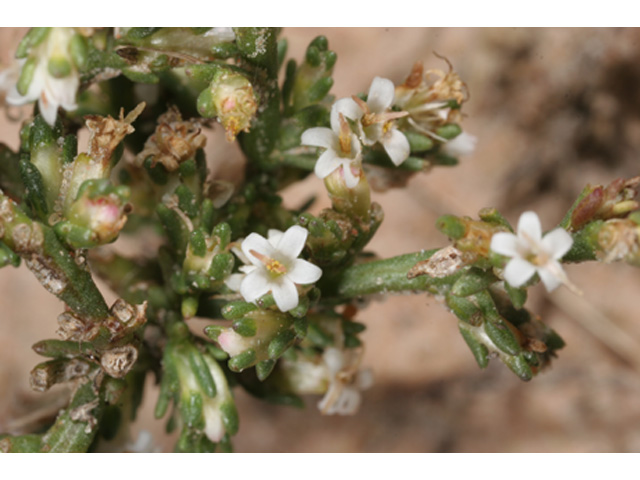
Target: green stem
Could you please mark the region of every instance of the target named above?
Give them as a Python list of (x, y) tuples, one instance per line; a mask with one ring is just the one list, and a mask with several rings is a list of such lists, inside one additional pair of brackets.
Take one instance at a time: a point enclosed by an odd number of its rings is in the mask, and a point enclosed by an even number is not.
[[(104, 406), (99, 396), (95, 391), (95, 385), (90, 381), (78, 388), (70, 404), (57, 419), (55, 423), (43, 437), (43, 443), (41, 451), (53, 453), (66, 452), (73, 453), (86, 452), (92, 443), (98, 428), (98, 422), (102, 415)], [(91, 420), (82, 421), (83, 415)]]
[(79, 265), (78, 257), (72, 254), (58, 239), (53, 229), (39, 222), (34, 222), (12, 201), (0, 191), (0, 238), (13, 251), (22, 257), (27, 265), (46, 289), (65, 302), (74, 312), (85, 318), (97, 320), (106, 318), (109, 314), (108, 306), (94, 282), (89, 271)]
[(350, 298), (379, 293), (393, 293), (409, 291), (426, 291), (433, 294), (439, 293), (443, 288), (447, 289), (459, 277), (461, 272), (442, 278), (434, 278), (427, 275), (423, 275), (412, 279), (407, 279), (407, 272), (417, 263), (428, 259), (439, 249), (433, 249), (370, 262), (356, 265), (346, 268), (338, 279), (328, 278), (324, 280), (322, 290), (330, 292), (327, 296), (335, 296), (339, 298)]
[(68, 407), (63, 410), (49, 430), (41, 435), (6, 436), (0, 440), (0, 451), (7, 452), (42, 452), (59, 453), (63, 452), (72, 453), (86, 452), (90, 447), (98, 430), (98, 424), (104, 411), (105, 397), (107, 390), (103, 384), (102, 389), (92, 381), (88, 380), (77, 388)]

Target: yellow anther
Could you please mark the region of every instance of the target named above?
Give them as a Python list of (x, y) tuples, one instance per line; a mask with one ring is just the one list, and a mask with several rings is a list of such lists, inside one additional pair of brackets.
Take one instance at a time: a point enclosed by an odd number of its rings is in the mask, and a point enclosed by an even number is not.
[(261, 262), (265, 265), (266, 269), (271, 273), (277, 275), (285, 274), (287, 270), (285, 266), (280, 262), (265, 255), (259, 253), (254, 250), (249, 250), (249, 252)]

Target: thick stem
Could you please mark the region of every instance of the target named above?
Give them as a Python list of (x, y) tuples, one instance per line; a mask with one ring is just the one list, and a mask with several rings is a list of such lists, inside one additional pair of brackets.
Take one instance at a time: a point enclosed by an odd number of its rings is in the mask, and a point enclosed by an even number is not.
[(74, 255), (60, 242), (52, 229), (38, 222), (33, 221), (12, 201), (0, 192), (0, 237), (12, 250), (23, 258), (26, 264), (46, 289), (62, 300), (76, 313), (85, 318), (97, 320), (106, 318), (109, 314), (108, 306), (92, 279), (91, 274), (79, 263), (80, 258)]
[(435, 278), (425, 275), (411, 279), (407, 279), (407, 273), (417, 263), (428, 259), (439, 249), (433, 249), (370, 262), (356, 265), (346, 268), (338, 279), (328, 277), (323, 283), (323, 292), (327, 291), (327, 296), (342, 298), (350, 298), (379, 293), (394, 293), (408, 291), (425, 291), (435, 294), (444, 288), (448, 288), (460, 275), (456, 274), (443, 278)]

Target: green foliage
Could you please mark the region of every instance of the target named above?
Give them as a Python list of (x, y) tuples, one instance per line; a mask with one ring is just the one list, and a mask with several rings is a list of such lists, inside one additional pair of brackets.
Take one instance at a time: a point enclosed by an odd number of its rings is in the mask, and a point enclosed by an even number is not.
[[(64, 311), (58, 318), (60, 338), (39, 341), (32, 348), (47, 359), (32, 369), (31, 385), (40, 392), (60, 383), (72, 384), (71, 401), (43, 431), (0, 438), (0, 451), (98, 451), (107, 439), (125, 448), (128, 429), (143, 396), (146, 375), (151, 372), (161, 386), (154, 417), (167, 419), (167, 430), (180, 429), (175, 452), (232, 451), (231, 440), (240, 426), (232, 390), (239, 387), (267, 402), (302, 407), (300, 395), (333, 393), (322, 400), (341, 414), (340, 389), (357, 390), (364, 325), (354, 319), (359, 301), (373, 295), (407, 292), (436, 295), (457, 318), (459, 332), (482, 369), (494, 357), (527, 382), (549, 364), (565, 342), (526, 307), (527, 291), (541, 275), (515, 286), (504, 280), (509, 258), (491, 249), (492, 236), (514, 231), (508, 221), (493, 207), (480, 210), (478, 219), (443, 214), (435, 225), (452, 242), (449, 246), (380, 259), (365, 250), (385, 218), (366, 177), (390, 188), (404, 185), (412, 175), (458, 163), (447, 148), (450, 141), (464, 139), (460, 112), (465, 99), (455, 71), (442, 80), (448, 88), (436, 88), (417, 65), (383, 112), (371, 112), (372, 94), (350, 97), (362, 115), (343, 115), (331, 125), (333, 72), (337, 57), (325, 36), (314, 38), (301, 59), (286, 59), (287, 43), (274, 28), (233, 29), (138, 27), (117, 29), (70, 30), (30, 29), (18, 48), (16, 57), (26, 59), (17, 81), (18, 92), (26, 95), (44, 59), (49, 76), (78, 80), (75, 112), (55, 103), (55, 123), (43, 111), (22, 126), (18, 153), (0, 144), (0, 266), (18, 266), (22, 260), (47, 290), (64, 302)], [(561, 261), (620, 260), (639, 266), (640, 214), (635, 200), (640, 178), (586, 187), (560, 224), (574, 239)], [(243, 180), (235, 185), (217, 177), (219, 158), (205, 159), (205, 134), (218, 123), (247, 159)], [(283, 189), (320, 170), (320, 157), (337, 167), (323, 177), (332, 206), (312, 215), (315, 197), (294, 209), (286, 207), (281, 196)], [(323, 270), (319, 281), (284, 281), (292, 271), (310, 269), (308, 262)], [(93, 277), (100, 277), (120, 297), (109, 309)], [(140, 251), (131, 258), (108, 246), (122, 236)], [(389, 136), (399, 134), (406, 154), (400, 164), (388, 148)], [(49, 43), (64, 41), (63, 56), (41, 59)], [(290, 237), (283, 247), (278, 241), (298, 228), (306, 233), (296, 252)], [(78, 153), (78, 132), (87, 126), (90, 134), (87, 151)], [(282, 295), (296, 296), (296, 305), (281, 312)], [(202, 335), (192, 324), (195, 316), (210, 320)], [(245, 242), (250, 235), (266, 237), (249, 249)], [(310, 131), (325, 140), (302, 143)], [(357, 185), (346, 186), (348, 168)], [(349, 156), (356, 147), (363, 151), (356, 159)]]

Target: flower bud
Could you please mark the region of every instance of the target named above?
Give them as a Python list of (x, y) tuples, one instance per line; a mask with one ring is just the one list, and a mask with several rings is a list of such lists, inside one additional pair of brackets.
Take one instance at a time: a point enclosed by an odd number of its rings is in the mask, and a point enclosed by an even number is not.
[(288, 316), (272, 310), (254, 310), (234, 322), (232, 328), (224, 328), (217, 332), (217, 341), (222, 349), (230, 355), (229, 367), (235, 371), (240, 371), (263, 361), (278, 358), (293, 342), (295, 338), (295, 333), (292, 329), (293, 320)]
[(252, 121), (257, 111), (258, 106), (252, 85), (243, 75), (226, 69), (220, 69), (215, 72), (210, 85), (199, 95), (197, 103), (199, 113), (204, 117), (216, 117), (226, 131), (226, 139), (232, 142), (240, 131), (248, 132)]
[(333, 208), (337, 211), (344, 214), (361, 219), (365, 222), (369, 220), (371, 203), (370, 196), (370, 188), (364, 172), (361, 167), (348, 166), (353, 170), (359, 170), (353, 174), (359, 178), (358, 182), (355, 187), (349, 188), (346, 184), (344, 174), (341, 168), (335, 170), (324, 179), (326, 187), (332, 202)]
[(79, 191), (77, 200), (71, 204), (70, 208), (65, 212), (67, 220), (59, 222), (55, 227), (56, 231), (75, 248), (86, 248), (109, 243), (115, 240), (126, 223), (130, 207), (128, 203), (129, 189), (124, 186), (114, 187), (105, 179), (99, 180), (89, 180), (84, 183)]
[(640, 266), (640, 226), (631, 219), (615, 219), (605, 222), (598, 232), (597, 239), (598, 245), (601, 251), (598, 256), (603, 261), (608, 263), (619, 260), (623, 260), (633, 265)]

